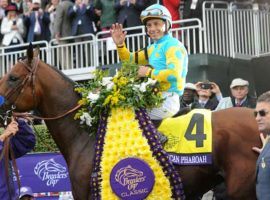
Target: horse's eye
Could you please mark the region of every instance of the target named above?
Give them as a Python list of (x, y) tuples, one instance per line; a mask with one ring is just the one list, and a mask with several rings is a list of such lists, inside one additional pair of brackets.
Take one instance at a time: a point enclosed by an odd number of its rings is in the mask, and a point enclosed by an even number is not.
[(15, 76), (11, 75), (9, 77), (9, 81), (14, 82), (18, 80), (19, 78)]

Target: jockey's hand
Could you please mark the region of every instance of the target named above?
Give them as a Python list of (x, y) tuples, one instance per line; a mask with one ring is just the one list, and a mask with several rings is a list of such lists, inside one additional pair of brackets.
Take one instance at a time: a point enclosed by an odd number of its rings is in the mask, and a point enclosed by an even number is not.
[(261, 153), (269, 137), (269, 136), (264, 137), (264, 134), (262, 133), (260, 133), (260, 138), (262, 143), (262, 147), (261, 148), (257, 147), (252, 147), (252, 150), (258, 153)]
[(152, 69), (146, 66), (140, 66), (138, 70), (138, 77), (147, 77), (149, 73), (149, 69), (150, 70)]
[(112, 24), (112, 26), (110, 30), (111, 35), (114, 42), (117, 46), (121, 46), (124, 45), (125, 40), (127, 32), (125, 31), (124, 33), (122, 26), (122, 24), (121, 24), (115, 23), (117, 24)]
[(13, 120), (15, 119), (13, 117), (12, 120), (0, 136), (0, 140), (3, 141), (8, 137), (12, 135), (15, 135), (18, 131), (19, 130), (17, 121)]

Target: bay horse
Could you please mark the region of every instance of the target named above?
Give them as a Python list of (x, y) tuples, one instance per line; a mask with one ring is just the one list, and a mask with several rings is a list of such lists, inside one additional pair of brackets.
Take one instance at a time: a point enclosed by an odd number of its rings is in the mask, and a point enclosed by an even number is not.
[[(64, 157), (67, 163), (69, 171), (73, 195), (76, 200), (91, 200), (90, 187), (90, 178), (93, 166), (95, 138), (89, 136), (89, 133), (80, 127), (80, 122), (73, 119), (76, 111), (68, 112), (77, 105), (80, 96), (74, 91), (74, 83), (56, 68), (52, 67), (40, 60), (34, 52), (33, 48), (29, 46), (26, 57), (18, 61), (4, 77), (0, 81), (0, 95), (4, 96), (6, 100), (2, 107), (4, 111), (7, 107), (16, 106), (16, 111), (23, 112), (35, 109), (39, 112), (42, 117), (50, 118), (57, 116), (62, 116), (52, 120), (44, 120), (49, 130), (49, 131)], [(252, 200), (256, 199), (255, 190), (255, 170), (257, 155), (251, 150), (253, 146), (261, 146), (257, 125), (251, 109), (232, 108), (212, 113), (213, 126), (213, 164), (202, 166), (174, 166), (179, 173), (183, 182), (186, 199), (191, 200), (196, 199), (220, 182), (220, 177), (224, 177), (227, 187), (227, 193), (230, 199), (239, 200)]]

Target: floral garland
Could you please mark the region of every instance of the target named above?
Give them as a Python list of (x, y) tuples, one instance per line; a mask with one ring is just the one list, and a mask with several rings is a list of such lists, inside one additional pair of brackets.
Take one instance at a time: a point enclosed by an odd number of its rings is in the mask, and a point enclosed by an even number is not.
[[(152, 192), (148, 195), (147, 199), (150, 200), (162, 199), (166, 200), (171, 199), (172, 194), (170, 187), (170, 183), (163, 171), (159, 163), (152, 155), (152, 153), (146, 138), (142, 136), (142, 131), (137, 120), (135, 120), (135, 112), (131, 109), (126, 109), (124, 110), (119, 108), (111, 110), (111, 115), (108, 119), (108, 123), (107, 130), (105, 137), (105, 141), (103, 154), (103, 158), (101, 162), (101, 177), (102, 181), (101, 186), (101, 199), (108, 199), (115, 200), (119, 199), (113, 192), (110, 185), (110, 174), (113, 168), (122, 158), (131, 157), (135, 157), (143, 159), (144, 161), (148, 163), (155, 175), (155, 183)], [(125, 120), (118, 120), (123, 119)]]
[(158, 107), (163, 101), (163, 99), (160, 90), (160, 86), (158, 82), (150, 78), (137, 78), (137, 72), (138, 66), (135, 64), (123, 63), (122, 69), (118, 71), (114, 77), (107, 77), (109, 71), (96, 70), (95, 74), (94, 79), (89, 80), (89, 82), (83, 85), (78, 85), (75, 89), (75, 91), (81, 94), (82, 98), (78, 103), (83, 107), (75, 114), (75, 119), (80, 119), (81, 124), (85, 125), (90, 129), (90, 133), (95, 134), (97, 131), (100, 115), (106, 111), (115, 108), (119, 107), (134, 108), (136, 109), (141, 108), (150, 108)]
[(155, 182), (152, 191), (147, 197), (147, 199), (185, 199), (181, 179), (175, 171), (173, 166), (169, 161), (166, 153), (163, 149), (158, 139), (156, 130), (148, 116), (144, 108), (149, 108), (158, 107), (163, 101), (159, 88), (159, 84), (155, 81), (149, 78), (141, 79), (137, 78), (137, 65), (125, 63), (114, 77), (106, 77), (106, 72), (102, 71), (96, 71), (94, 79), (90, 80), (85, 86), (76, 88), (77, 92), (81, 93), (82, 98), (78, 103), (82, 105), (82, 109), (75, 115), (75, 119), (80, 119), (82, 124), (89, 126), (91, 132), (96, 134), (95, 154), (93, 170), (91, 177), (91, 193), (93, 199), (119, 199), (113, 191), (110, 184), (110, 175), (114, 166), (124, 158), (133, 157), (144, 160), (152, 170), (155, 176)]

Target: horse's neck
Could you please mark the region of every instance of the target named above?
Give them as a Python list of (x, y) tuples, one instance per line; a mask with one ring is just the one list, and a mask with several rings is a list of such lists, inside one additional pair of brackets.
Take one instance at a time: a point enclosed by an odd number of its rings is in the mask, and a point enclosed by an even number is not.
[[(49, 131), (60, 150), (68, 162), (74, 154), (77, 154), (77, 152), (87, 151), (90, 157), (94, 146), (94, 141), (90, 140), (89, 134), (84, 130), (80, 126), (79, 120), (75, 120), (74, 115), (76, 114), (77, 110), (65, 116), (55, 120), (45, 120), (45, 122), (49, 130)], [(64, 82), (59, 80), (59, 77), (54, 84), (53, 83), (54, 87), (44, 85), (43, 92), (44, 90), (43, 96), (40, 102), (41, 102), (38, 108), (41, 116), (48, 117), (54, 117), (62, 115), (76, 106), (79, 99), (79, 97), (74, 91), (73, 86), (69, 83)]]

